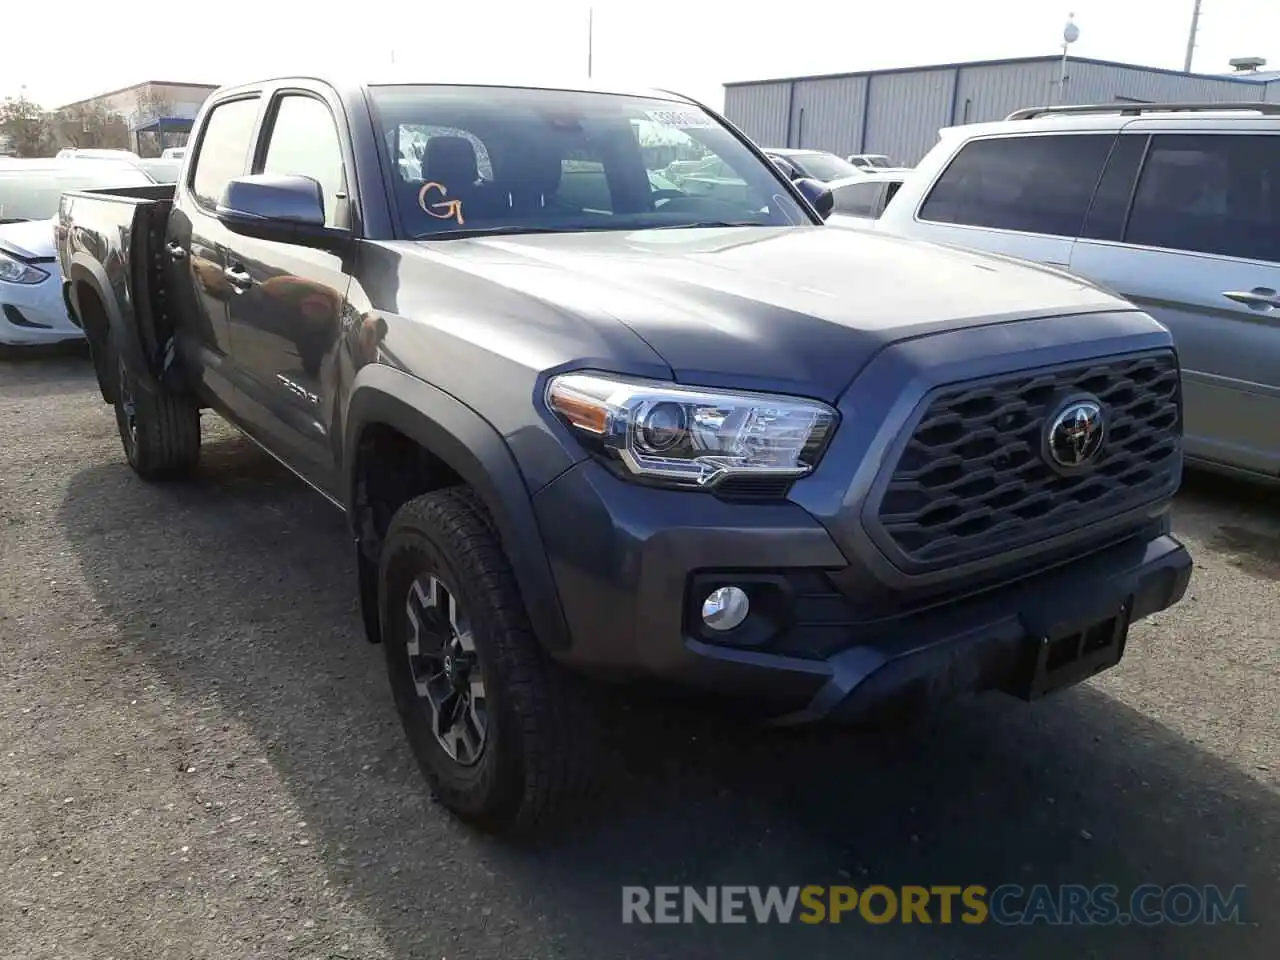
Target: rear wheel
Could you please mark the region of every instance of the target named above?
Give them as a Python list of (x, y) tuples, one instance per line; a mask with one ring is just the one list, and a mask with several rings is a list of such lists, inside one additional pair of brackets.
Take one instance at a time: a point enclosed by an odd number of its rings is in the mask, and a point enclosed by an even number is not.
[(155, 389), (146, 388), (131, 371), (123, 355), (113, 348), (116, 382), (114, 406), (118, 428), (128, 462), (137, 474), (147, 480), (176, 480), (188, 476), (198, 463), (201, 439), (200, 432), (199, 407), (192, 398), (161, 386)]
[(499, 832), (525, 833), (559, 820), (578, 805), (592, 780), (594, 727), (576, 681), (546, 655), (532, 632), (508, 562), (483, 508), (467, 489), (453, 488), (428, 494), (406, 503), (394, 516), (384, 545), (379, 578), (379, 607), (383, 647), (397, 708), (420, 768), (441, 802), (462, 818)]

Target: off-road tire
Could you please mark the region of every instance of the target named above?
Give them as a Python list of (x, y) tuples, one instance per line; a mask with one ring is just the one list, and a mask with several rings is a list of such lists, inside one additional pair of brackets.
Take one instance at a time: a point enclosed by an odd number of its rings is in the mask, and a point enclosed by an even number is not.
[[(403, 505), (393, 517), (382, 548), (378, 587), (382, 644), (397, 708), (418, 764), (438, 800), (461, 818), (493, 832), (524, 837), (563, 824), (565, 816), (581, 808), (593, 785), (596, 732), (591, 710), (577, 679), (549, 658), (531, 628), (513, 573), (487, 512), (469, 488), (454, 487), (423, 495)], [(472, 766), (463, 766), (442, 748), (432, 729), (428, 710), (417, 694), (407, 648), (410, 626), (407, 604), (412, 582), (426, 574), (443, 579), (467, 611), (485, 689), (489, 720), (484, 748)]]
[(113, 404), (118, 428), (128, 463), (139, 476), (149, 481), (168, 481), (184, 479), (193, 472), (198, 462), (201, 442), (199, 405), (188, 395), (161, 386), (152, 390), (142, 385), (113, 345), (109, 354), (116, 379)]

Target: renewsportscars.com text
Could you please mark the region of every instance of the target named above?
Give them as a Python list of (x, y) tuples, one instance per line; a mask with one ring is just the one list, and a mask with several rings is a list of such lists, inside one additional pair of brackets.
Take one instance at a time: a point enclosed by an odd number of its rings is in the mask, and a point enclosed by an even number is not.
[(1124, 893), (1115, 885), (1003, 885), (990, 888), (980, 885), (831, 886), (815, 885), (782, 887), (734, 886), (704, 887), (680, 886), (623, 886), (622, 891), (622, 919), (624, 923), (690, 924), (695, 923), (890, 923), (1031, 925), (1142, 925), (1243, 924), (1246, 889), (1240, 885), (1227, 890), (1214, 886), (1144, 884)]

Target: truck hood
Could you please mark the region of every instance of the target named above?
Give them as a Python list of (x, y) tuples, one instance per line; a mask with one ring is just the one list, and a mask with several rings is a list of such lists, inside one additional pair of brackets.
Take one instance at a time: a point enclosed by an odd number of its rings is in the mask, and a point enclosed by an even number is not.
[(414, 243), (421, 256), (492, 281), (579, 316), (587, 305), (600, 316), (621, 321), (663, 358), (679, 381), (705, 385), (788, 390), (833, 400), (873, 355), (891, 342), (968, 325), (983, 325), (1037, 317), (1134, 309), (1081, 279), (1025, 262), (885, 235), (817, 227), (709, 228), (526, 235)]
[(0, 225), (0, 248), (25, 259), (40, 259), (51, 258), (56, 255), (54, 236), (54, 219), (47, 220), (27, 221)]

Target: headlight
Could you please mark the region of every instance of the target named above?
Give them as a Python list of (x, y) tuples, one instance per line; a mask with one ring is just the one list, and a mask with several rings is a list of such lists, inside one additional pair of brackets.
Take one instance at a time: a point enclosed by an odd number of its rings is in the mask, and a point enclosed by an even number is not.
[(684, 486), (711, 487), (730, 476), (800, 477), (813, 470), (838, 419), (834, 409), (818, 401), (790, 397), (696, 389), (673, 384), (625, 379), (593, 374), (573, 373), (553, 377), (547, 388), (547, 406), (604, 454), (620, 461), (631, 474)]
[(35, 284), (39, 283), (48, 277), (48, 273), (35, 267), (18, 260), (0, 251), (0, 280), (20, 284)]

